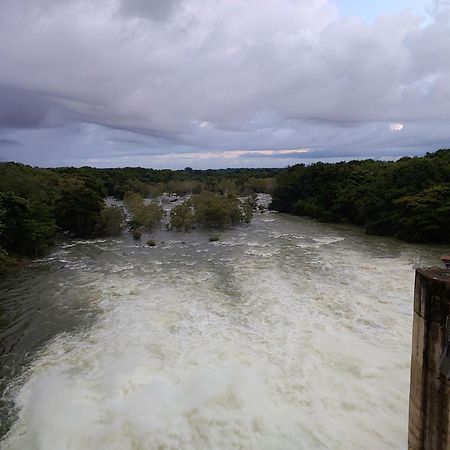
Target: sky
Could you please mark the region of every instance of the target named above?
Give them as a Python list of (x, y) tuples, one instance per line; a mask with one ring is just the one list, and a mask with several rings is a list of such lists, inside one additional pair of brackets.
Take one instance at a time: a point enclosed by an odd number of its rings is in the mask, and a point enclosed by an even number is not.
[(13, 161), (42, 166), (89, 166), (106, 167), (135, 166), (165, 168), (284, 167), (291, 164), (364, 158), (395, 159), (450, 147), (450, 0), (17, 0), (0, 2), (0, 161)]

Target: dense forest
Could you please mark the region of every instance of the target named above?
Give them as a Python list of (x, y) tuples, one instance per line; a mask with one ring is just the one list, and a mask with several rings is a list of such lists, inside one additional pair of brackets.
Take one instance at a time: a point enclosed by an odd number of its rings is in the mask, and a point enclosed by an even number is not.
[(277, 177), (273, 198), (272, 208), (278, 211), (315, 218), (323, 221), (334, 222), (347, 221), (364, 227), (368, 234), (391, 236), (413, 242), (433, 242), (442, 243), (450, 241), (450, 149), (428, 153), (423, 157), (405, 157), (395, 162), (383, 162), (370, 160), (343, 162), (331, 164), (317, 163), (307, 166), (300, 164), (288, 168)]
[[(120, 234), (126, 225), (138, 240), (143, 232), (150, 231), (161, 222), (164, 212), (157, 202), (145, 202), (146, 198), (154, 199), (165, 192), (181, 195), (190, 194), (186, 201), (173, 209), (170, 214), (169, 229), (187, 231), (195, 226), (211, 228), (249, 222), (256, 206), (252, 194), (264, 192), (273, 194), (272, 209), (329, 222), (350, 222), (364, 227), (367, 233), (397, 237), (404, 240), (418, 242), (450, 242), (450, 150), (438, 150), (423, 157), (403, 158), (395, 162), (369, 160), (332, 163), (299, 164), (283, 169), (245, 169), (195, 170), (188, 168), (178, 171), (137, 168), (99, 169), (89, 167), (44, 169), (9, 162), (0, 164), (0, 273), (4, 273), (16, 265), (17, 259), (44, 255), (61, 233), (68, 236), (88, 238)], [(133, 218), (126, 223), (123, 209), (105, 206), (105, 196), (112, 196), (123, 200)]]
[[(188, 230), (193, 227), (215, 228), (251, 221), (249, 201), (241, 201), (237, 196), (244, 197), (259, 192), (271, 192), (278, 169), (232, 169), (199, 171), (188, 168), (178, 171), (145, 169), (141, 168), (99, 169), (89, 167), (45, 169), (10, 162), (0, 164), (0, 275), (16, 266), (17, 261), (24, 258), (41, 256), (51, 247), (58, 236), (63, 233), (68, 236), (88, 238), (117, 235), (127, 226), (137, 240), (143, 232), (149, 232), (161, 223), (164, 213), (160, 205), (155, 202), (145, 203), (144, 198), (155, 198), (165, 192), (182, 195), (191, 193), (191, 197), (172, 211), (169, 226), (175, 230)], [(112, 196), (123, 200), (133, 219), (126, 222), (123, 210), (114, 206), (106, 207), (105, 196)]]

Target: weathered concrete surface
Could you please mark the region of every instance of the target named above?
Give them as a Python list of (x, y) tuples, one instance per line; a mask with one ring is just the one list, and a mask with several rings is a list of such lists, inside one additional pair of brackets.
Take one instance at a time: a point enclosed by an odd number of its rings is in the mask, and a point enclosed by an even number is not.
[(450, 450), (450, 383), (440, 373), (440, 363), (447, 341), (446, 324), (447, 318), (450, 314), (450, 271), (437, 268), (417, 269), (416, 273), (415, 290), (410, 393), (408, 449), (413, 450)]

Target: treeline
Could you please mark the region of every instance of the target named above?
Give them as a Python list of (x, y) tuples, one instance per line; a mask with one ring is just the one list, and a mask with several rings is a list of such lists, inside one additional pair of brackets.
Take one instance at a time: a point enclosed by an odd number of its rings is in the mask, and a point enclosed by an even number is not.
[(171, 170), (165, 169), (161, 170), (129, 167), (113, 169), (100, 169), (89, 167), (63, 168), (51, 169), (56, 173), (63, 175), (87, 176), (99, 180), (106, 189), (107, 195), (122, 199), (126, 193), (131, 192), (139, 193), (145, 197), (150, 196), (155, 197), (165, 192), (175, 193), (181, 195), (189, 193), (198, 193), (206, 191), (222, 194), (231, 194), (243, 196), (256, 192), (263, 192), (272, 193), (274, 177), (283, 169), (240, 169), (194, 170), (188, 167), (183, 170)]
[(92, 237), (120, 233), (123, 227), (123, 214), (118, 208), (106, 208), (104, 200), (107, 191), (100, 180), (82, 173), (61, 176), (57, 171), (35, 168), (13, 163), (2, 163), (0, 167), (0, 273), (5, 272), (14, 265), (16, 258), (42, 256), (53, 243), (58, 232), (65, 232), (77, 237)]
[[(215, 197), (208, 204), (206, 217), (217, 215), (216, 219), (208, 219), (210, 223), (224, 224), (235, 223), (228, 216), (234, 209), (230, 207), (237, 195), (246, 195), (256, 192), (271, 192), (273, 185), (273, 176), (280, 171), (276, 169), (234, 169), (198, 171), (187, 168), (182, 171), (158, 170), (138, 168), (108, 169), (96, 169), (92, 167), (44, 169), (13, 163), (0, 163), (0, 274), (14, 266), (17, 258), (42, 256), (48, 250), (60, 232), (76, 237), (88, 238), (120, 234), (125, 227), (125, 218), (121, 208), (107, 207), (104, 200), (107, 195), (121, 199), (125, 197), (126, 203), (133, 215), (130, 225), (132, 231), (149, 230), (162, 220), (163, 210), (155, 204), (144, 205), (143, 197), (155, 197), (164, 192), (193, 195), (200, 211), (200, 200), (206, 191)], [(188, 206), (195, 215), (194, 225), (200, 215), (193, 203)], [(188, 228), (187, 221), (182, 228)]]
[(406, 157), (394, 162), (383, 162), (371, 160), (343, 162), (331, 164), (318, 163), (307, 166), (300, 164), (288, 168), (277, 177), (271, 208), (278, 211), (315, 218), (327, 222), (338, 222), (345, 221), (363, 226), (368, 234), (392, 236), (411, 242), (450, 242), (450, 149), (443, 150), (428, 153), (423, 157)]
[(331, 222), (345, 221), (364, 226), (367, 233), (397, 237), (404, 240), (420, 242), (450, 242), (450, 150), (440, 150), (421, 157), (401, 159), (395, 162), (384, 162), (369, 160), (330, 164), (295, 165), (286, 169), (232, 169), (199, 171), (188, 168), (180, 171), (145, 169), (141, 168), (99, 169), (89, 167), (44, 169), (13, 163), (0, 163), (0, 273), (14, 265), (15, 258), (42, 256), (53, 243), (59, 233), (85, 238), (120, 234), (125, 226), (124, 214), (120, 208), (106, 206), (104, 199), (108, 195), (124, 200), (133, 216), (129, 226), (136, 232), (150, 230), (161, 221), (163, 213), (159, 205), (143, 203), (144, 198), (157, 196), (165, 192), (191, 195), (190, 200), (173, 209), (170, 219), (170, 228), (178, 230), (188, 230), (195, 226), (218, 227), (249, 221), (255, 205), (237, 198), (260, 192), (273, 193), (272, 209)]

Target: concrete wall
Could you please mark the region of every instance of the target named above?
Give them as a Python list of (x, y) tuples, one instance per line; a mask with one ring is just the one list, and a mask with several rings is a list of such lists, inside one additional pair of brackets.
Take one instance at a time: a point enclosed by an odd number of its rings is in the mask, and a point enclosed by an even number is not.
[(413, 450), (450, 450), (450, 405), (450, 382), (440, 372), (441, 358), (446, 347), (447, 339), (446, 322), (450, 312), (450, 271), (436, 268), (416, 270), (411, 373), (408, 449)]

